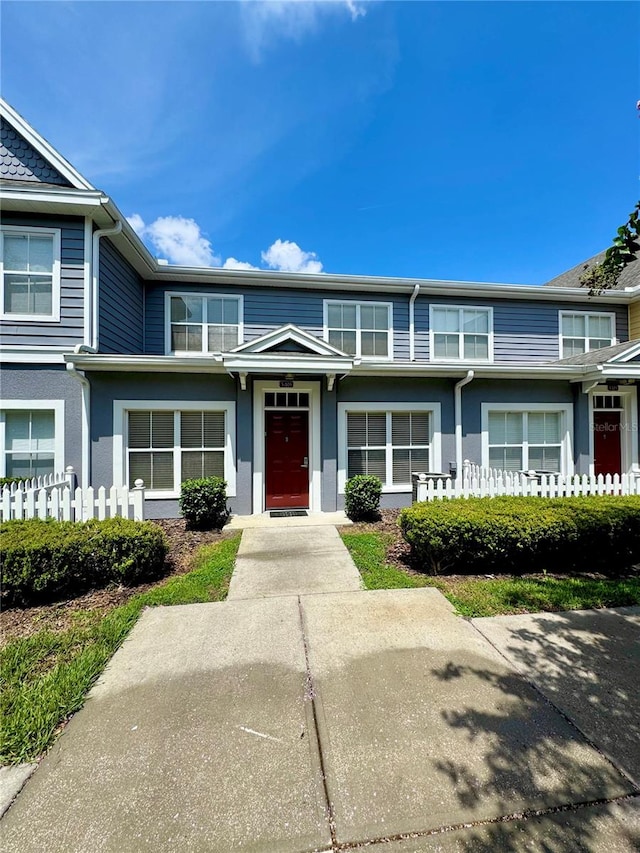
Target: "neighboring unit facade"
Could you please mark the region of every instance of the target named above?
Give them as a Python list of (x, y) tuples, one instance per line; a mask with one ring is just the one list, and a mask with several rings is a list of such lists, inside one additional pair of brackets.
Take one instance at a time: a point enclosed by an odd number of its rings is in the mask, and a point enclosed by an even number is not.
[(217, 474), (226, 478), (232, 511), (242, 514), (297, 508), (328, 512), (343, 507), (345, 479), (356, 473), (374, 473), (383, 480), (383, 506), (400, 506), (411, 502), (411, 472), (460, 473), (464, 459), (491, 468), (579, 473), (639, 473), (637, 381), (640, 377), (640, 276), (618, 290), (590, 297), (577, 281), (542, 287), (175, 267), (154, 260), (112, 201), (82, 177), (8, 105), (1, 103), (1, 151), (2, 256), (0, 306), (1, 361), (0, 476), (26, 476), (74, 467), (82, 485), (122, 485), (145, 480), (147, 517), (175, 516), (181, 480)]

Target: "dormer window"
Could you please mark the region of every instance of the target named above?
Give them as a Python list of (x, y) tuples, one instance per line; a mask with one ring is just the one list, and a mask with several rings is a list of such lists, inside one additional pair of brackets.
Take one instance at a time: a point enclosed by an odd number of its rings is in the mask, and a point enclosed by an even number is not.
[(191, 294), (168, 294), (167, 344), (166, 348), (167, 354), (206, 354), (216, 352), (228, 352), (238, 346), (242, 341), (242, 297), (225, 295)]
[(4, 226), (0, 233), (1, 246), (0, 257), (0, 310), (2, 318), (13, 321), (58, 321), (60, 308), (60, 231), (56, 229)]

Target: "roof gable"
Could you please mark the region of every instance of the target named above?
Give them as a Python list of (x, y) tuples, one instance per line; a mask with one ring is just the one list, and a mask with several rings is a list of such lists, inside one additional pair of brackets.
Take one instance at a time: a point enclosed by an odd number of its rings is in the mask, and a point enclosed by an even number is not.
[(0, 177), (4, 180), (26, 182), (36, 184), (41, 183), (52, 184), (77, 189), (94, 190), (93, 186), (7, 103), (0, 98)]
[(272, 331), (258, 338), (239, 346), (232, 351), (236, 353), (296, 352), (331, 357), (341, 356), (347, 358), (347, 354), (292, 324), (288, 324)]
[(640, 358), (640, 340), (633, 340), (620, 343), (607, 347), (593, 350), (559, 360), (554, 363), (563, 364), (590, 365), (618, 364), (636, 361)]

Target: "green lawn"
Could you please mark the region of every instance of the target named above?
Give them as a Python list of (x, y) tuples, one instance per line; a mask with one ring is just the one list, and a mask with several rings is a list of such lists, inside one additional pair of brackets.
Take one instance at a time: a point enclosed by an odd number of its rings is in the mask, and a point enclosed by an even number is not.
[(517, 577), (490, 579), (457, 579), (410, 573), (387, 563), (385, 559), (386, 549), (394, 541), (390, 534), (343, 532), (342, 538), (362, 576), (366, 589), (386, 589), (436, 586), (464, 617), (477, 617), (532, 612), (611, 607), (640, 604), (640, 578), (608, 579), (542, 577)]
[(189, 573), (171, 578), (104, 615), (84, 613), (76, 626), (63, 632), (43, 631), (30, 637), (9, 642), (0, 653), (0, 710), (3, 722), (0, 731), (0, 764), (12, 764), (35, 759), (50, 746), (61, 726), (69, 716), (82, 707), (86, 694), (135, 623), (143, 608), (149, 606), (186, 604), (222, 600), (226, 597), (240, 539), (239, 535), (199, 549), (194, 560), (194, 567)]

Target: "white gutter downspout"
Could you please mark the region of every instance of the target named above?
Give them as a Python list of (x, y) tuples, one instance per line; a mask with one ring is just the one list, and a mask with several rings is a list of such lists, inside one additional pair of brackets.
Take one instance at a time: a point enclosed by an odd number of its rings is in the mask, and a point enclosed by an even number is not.
[(420, 284), (415, 284), (412, 294), (409, 301), (409, 349), (410, 347), (409, 355), (410, 361), (415, 361), (415, 329), (414, 314), (415, 312), (414, 305), (420, 289)]
[(99, 347), (99, 243), (101, 237), (115, 235), (121, 232), (122, 228), (122, 221), (118, 220), (113, 228), (97, 230), (93, 234), (92, 273), (92, 341), (91, 346), (93, 351), (97, 352)]
[(66, 365), (67, 372), (82, 385), (82, 405), (81, 428), (81, 484), (83, 488), (89, 487), (90, 467), (90, 438), (89, 434), (90, 412), (90, 384), (85, 374), (78, 371), (72, 362), (68, 362)]
[(456, 475), (456, 479), (461, 479), (463, 473), (462, 469), (463, 465), (463, 445), (462, 422), (462, 398), (461, 389), (473, 380), (474, 376), (474, 370), (469, 370), (466, 377), (455, 384), (454, 389), (454, 408), (455, 430)]

